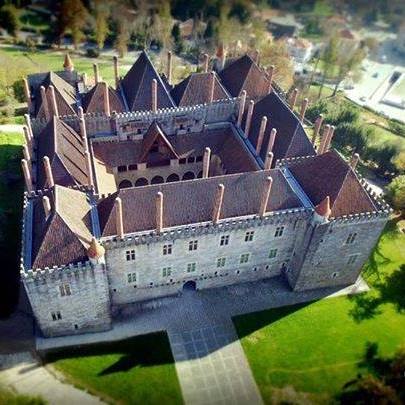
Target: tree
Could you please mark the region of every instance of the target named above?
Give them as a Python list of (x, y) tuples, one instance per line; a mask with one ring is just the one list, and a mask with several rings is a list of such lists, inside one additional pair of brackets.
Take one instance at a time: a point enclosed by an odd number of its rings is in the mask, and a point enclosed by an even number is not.
[(69, 29), (71, 33), (75, 49), (77, 49), (84, 36), (83, 30), (86, 25), (88, 14), (87, 10), (83, 4), (81, 0), (63, 0), (59, 16), (60, 34), (61, 36), (65, 35)]
[(173, 23), (173, 19), (171, 15), (170, 3), (168, 1), (160, 0), (157, 6), (157, 11), (154, 15), (154, 30), (156, 37), (155, 39), (161, 43), (165, 49), (169, 49), (172, 43), (171, 38)]
[(0, 8), (0, 26), (4, 28), (11, 36), (16, 37), (20, 28), (21, 24), (19, 18), (19, 11), (13, 4), (8, 4)]
[(400, 173), (405, 173), (405, 151), (401, 151), (393, 160), (393, 162), (397, 171)]
[(102, 0), (96, 0), (94, 9), (95, 17), (95, 33), (97, 45), (100, 50), (103, 49), (106, 38), (109, 32), (108, 23), (110, 12), (110, 7), (109, 3)]
[(387, 198), (392, 205), (394, 209), (401, 213), (401, 217), (405, 217), (405, 175), (400, 175), (393, 179), (387, 188)]
[(323, 88), (327, 77), (330, 77), (333, 73), (338, 57), (339, 49), (339, 41), (337, 36), (333, 35), (330, 39), (323, 52), (321, 57), (323, 64), (323, 75), (321, 85), (319, 91), (318, 98), (320, 98), (322, 93)]

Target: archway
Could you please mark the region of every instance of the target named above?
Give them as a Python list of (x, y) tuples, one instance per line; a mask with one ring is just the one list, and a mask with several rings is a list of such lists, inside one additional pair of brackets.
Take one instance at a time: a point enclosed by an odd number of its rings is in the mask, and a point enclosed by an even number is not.
[(145, 178), (138, 178), (135, 183), (135, 187), (138, 187), (148, 185), (148, 180)]
[(196, 291), (196, 282), (192, 280), (188, 281), (183, 285), (183, 291)]
[(174, 173), (170, 175), (167, 178), (167, 182), (175, 182), (180, 180), (179, 176), (176, 174)]
[(122, 180), (119, 184), (118, 186), (119, 188), (120, 189), (132, 187), (132, 183), (128, 180)]
[(163, 177), (159, 176), (156, 176), (152, 178), (151, 183), (152, 184), (159, 184), (164, 183), (164, 181)]
[(195, 177), (194, 173), (190, 171), (187, 172), (183, 175), (182, 180), (187, 180), (194, 179)]

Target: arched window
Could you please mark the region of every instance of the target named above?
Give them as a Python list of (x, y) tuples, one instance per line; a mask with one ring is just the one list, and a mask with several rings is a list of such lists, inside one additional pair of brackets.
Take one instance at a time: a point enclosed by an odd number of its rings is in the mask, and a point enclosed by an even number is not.
[(167, 178), (167, 182), (175, 182), (180, 180), (179, 176), (176, 174), (174, 173), (170, 175)]
[(201, 170), (199, 173), (198, 171), (197, 178), (202, 178), (203, 173)]
[(194, 173), (190, 171), (189, 171), (185, 173), (182, 178), (183, 180), (187, 180), (194, 179), (195, 177)]
[(119, 189), (127, 188), (132, 187), (132, 183), (128, 180), (122, 180), (119, 184)]
[(138, 187), (148, 185), (148, 180), (145, 178), (138, 178), (135, 183), (135, 187)]
[(159, 184), (164, 183), (164, 181), (163, 177), (159, 176), (156, 176), (152, 178), (151, 183), (152, 184)]

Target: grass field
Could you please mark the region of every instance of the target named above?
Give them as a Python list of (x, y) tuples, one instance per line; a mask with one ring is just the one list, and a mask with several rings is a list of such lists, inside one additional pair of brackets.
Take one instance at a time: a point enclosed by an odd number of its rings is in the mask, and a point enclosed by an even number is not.
[(78, 347), (54, 354), (48, 354), (45, 360), (65, 375), (69, 381), (75, 385), (103, 398), (108, 402), (118, 402), (122, 404), (179, 404), (183, 402), (169, 342), (165, 333), (156, 333), (136, 337), (118, 342)]
[(334, 298), (306, 304), (270, 310), (238, 317), (234, 321), (250, 365), (265, 402), (269, 403), (287, 386), (292, 386), (301, 398), (308, 398), (317, 403), (328, 403), (335, 394), (339, 393), (345, 383), (354, 378), (360, 372), (367, 372), (367, 367), (363, 362), (366, 348), (369, 342), (377, 343), (381, 356), (392, 355), (401, 343), (405, 343), (405, 249), (405, 235), (398, 233), (391, 223), (383, 235), (377, 248), (365, 268), (364, 274), (369, 284), (373, 287), (370, 292), (350, 298), (346, 297)]

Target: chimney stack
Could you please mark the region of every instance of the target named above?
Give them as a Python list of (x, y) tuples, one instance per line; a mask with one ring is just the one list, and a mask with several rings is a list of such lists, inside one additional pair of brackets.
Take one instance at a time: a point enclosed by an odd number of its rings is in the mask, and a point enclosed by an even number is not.
[(49, 110), (48, 101), (45, 88), (46, 87), (42, 86), (40, 88), (41, 99), (44, 111), (46, 121), (49, 121), (50, 119), (50, 114)]
[(23, 147), (23, 155), (25, 160), (30, 163), (31, 161), (31, 159), (29, 149), (27, 144), (24, 144)]
[(59, 115), (58, 106), (57, 104), (55, 90), (53, 85), (51, 85), (50, 84), (49, 89), (51, 93), (52, 105), (53, 115), (58, 117)]
[(48, 185), (48, 188), (52, 188), (54, 185), (54, 180), (52, 171), (49, 158), (48, 156), (44, 156), (43, 159), (43, 161), (45, 172)]
[(152, 111), (155, 112), (157, 111), (157, 80), (155, 79), (153, 79), (151, 84), (152, 96)]
[(116, 223), (116, 228), (117, 236), (122, 239), (124, 236), (123, 220), (123, 216), (122, 201), (120, 197), (115, 198), (115, 203)]
[(246, 94), (247, 96), (246, 90), (243, 90), (241, 93), (239, 104), (238, 117), (237, 121), (237, 125), (240, 129), (241, 127), (242, 121), (245, 108), (246, 100)]
[(213, 218), (212, 220), (214, 224), (218, 224), (221, 215), (222, 205), (223, 204), (224, 188), (225, 188), (223, 184), (219, 184), (215, 195), (214, 205), (213, 214)]
[(108, 117), (111, 115), (110, 110), (109, 90), (109, 88), (107, 82), (102, 82), (103, 90), (104, 111)]
[(273, 149), (277, 132), (276, 128), (272, 128), (270, 135), (267, 151), (267, 154), (273, 151)]
[(266, 128), (267, 124), (267, 117), (265, 116), (263, 116), (261, 122), (258, 138), (257, 143), (256, 150), (256, 154), (259, 156), (262, 145)]
[(51, 206), (49, 198), (47, 196), (43, 196), (42, 201), (45, 214), (45, 218), (48, 218), (51, 212)]
[(258, 49), (255, 49), (253, 57), (254, 62), (255, 62), (258, 66), (259, 64), (260, 53)]
[(250, 129), (251, 123), (254, 107), (254, 101), (252, 100), (250, 100), (248, 109), (246, 121), (245, 125), (245, 129), (244, 134), (245, 132), (245, 138), (248, 138), (249, 136)]
[(275, 66), (273, 65), (271, 65), (268, 72), (269, 76), (269, 78), (268, 76), (269, 82), (268, 93), (270, 93), (272, 89), (272, 84), (274, 73)]
[(262, 194), (260, 207), (259, 211), (259, 215), (262, 219), (265, 216), (269, 199), (273, 180), (270, 176), (266, 178), (266, 183), (263, 190)]
[(304, 98), (301, 105), (300, 116), (300, 120), (302, 124), (304, 121), (306, 111), (308, 106), (308, 102), (309, 102), (308, 98)]
[(159, 191), (156, 195), (156, 229), (158, 233), (162, 233), (163, 229), (163, 193)]
[(95, 84), (98, 84), (100, 81), (99, 68), (97, 63), (94, 63), (93, 66), (94, 74), (94, 78)]
[(92, 186), (94, 185), (93, 174), (92, 169), (90, 152), (87, 149), (85, 152), (86, 161), (86, 165), (88, 170), (88, 173), (89, 185)]
[(299, 89), (295, 88), (292, 93), (290, 100), (290, 107), (292, 111), (294, 110), (298, 95), (298, 90)]
[(355, 170), (360, 159), (360, 157), (358, 153), (354, 153), (352, 157), (351, 156), (350, 165), (353, 171), (354, 170)]
[(335, 129), (335, 126), (331, 126), (329, 132), (328, 131), (328, 135), (324, 148), (324, 152), (325, 152), (329, 151), (331, 144)]
[(316, 140), (319, 134), (320, 129), (323, 121), (323, 116), (321, 113), (316, 120), (315, 122), (313, 135), (312, 138), (312, 143), (315, 147)]
[(30, 111), (31, 105), (31, 95), (29, 85), (27, 78), (25, 78), (23, 79), (24, 85), (24, 92), (27, 104), (28, 104), (28, 111)]
[(213, 71), (211, 72), (210, 73), (210, 79), (209, 85), (210, 83), (209, 92), (209, 103), (212, 103), (214, 100), (215, 82), (215, 72)]
[(115, 84), (117, 90), (119, 87), (119, 66), (118, 57), (116, 56), (113, 57), (114, 72)]
[(167, 80), (170, 85), (172, 81), (172, 52), (170, 51), (168, 51), (167, 58)]
[(268, 152), (268, 153), (265, 160), (264, 166), (264, 170), (270, 170), (272, 165), (273, 157), (274, 156), (273, 152)]
[(26, 143), (30, 151), (32, 152), (33, 146), (32, 140), (30, 135), (29, 130), (27, 126), (23, 126), (23, 130)]
[(325, 125), (323, 133), (319, 147), (317, 151), (318, 156), (319, 155), (323, 153), (324, 153), (325, 146), (326, 144), (330, 129), (330, 125), (328, 124), (326, 125)]
[(209, 176), (210, 161), (211, 153), (211, 149), (208, 147), (206, 147), (204, 152), (203, 161), (203, 171), (202, 178), (208, 178)]
[(203, 72), (206, 73), (208, 72), (209, 68), (209, 56), (206, 52), (203, 56)]
[(33, 186), (31, 174), (27, 161), (24, 159), (21, 160), (21, 161), (23, 173), (25, 181), (27, 191), (30, 193), (33, 191)]
[(88, 77), (86, 72), (85, 71), (82, 75), (82, 78), (83, 84), (86, 88), (87, 87), (88, 81)]

